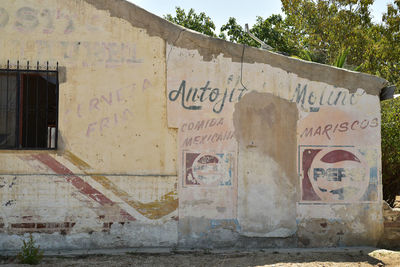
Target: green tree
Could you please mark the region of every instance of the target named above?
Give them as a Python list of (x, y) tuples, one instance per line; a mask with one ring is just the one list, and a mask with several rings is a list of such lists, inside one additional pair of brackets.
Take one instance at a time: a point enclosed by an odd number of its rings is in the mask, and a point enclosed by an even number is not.
[[(259, 16), (257, 17), (256, 22), (253, 26), (249, 31), (258, 38), (270, 46), (276, 51), (283, 52), (289, 54), (294, 54), (297, 52), (295, 44), (289, 39), (285, 29), (286, 25), (281, 15), (272, 15), (266, 19)], [(231, 17), (226, 24), (222, 25), (220, 30), (223, 37), (227, 36), (228, 40), (232, 42), (245, 44), (251, 46), (258, 47), (261, 45), (251, 38), (245, 31), (241, 25), (238, 25), (235, 18)]]
[[(376, 25), (373, 32), (375, 42), (374, 46), (366, 51), (365, 66), (364, 71), (380, 76), (386, 79), (397, 87), (397, 92), (400, 92), (400, 0), (395, 0), (394, 3), (387, 6), (387, 11), (383, 16), (381, 25)], [(382, 114), (382, 124), (381, 128), (382, 136), (381, 142), (382, 148), (382, 168), (383, 188), (384, 198), (389, 204), (393, 205), (396, 195), (400, 195), (400, 102), (400, 98), (381, 102)]]
[(237, 24), (236, 19), (232, 17), (230, 17), (227, 23), (221, 26), (220, 31), (221, 32), (220, 36), (224, 39), (228, 38), (229, 41), (253, 46), (257, 46), (256, 42), (249, 37), (245, 32), (245, 31), (241, 25)]
[(400, 115), (400, 97), (395, 99), (389, 100), (381, 102), (382, 112), (382, 124), (381, 128), (382, 136), (381, 142), (382, 148), (382, 166), (383, 188), (384, 198), (389, 204), (393, 205), (396, 195), (399, 195), (400, 191)]
[(373, 26), (370, 31), (370, 36), (373, 40), (373, 44), (367, 48), (364, 54), (362, 71), (370, 73), (384, 78), (393, 84), (396, 85), (398, 94), (400, 91), (400, 0), (395, 0), (394, 3), (387, 6), (387, 10), (382, 19), (382, 24)]
[(368, 31), (372, 25), (369, 9), (374, 0), (319, 0), (315, 1), (309, 0), (282, 0), (282, 9), (286, 16), (285, 22), (287, 26), (285, 29), (289, 39), (293, 40), (295, 44), (299, 47), (298, 51), (307, 50), (311, 52), (314, 61), (331, 65), (335, 63), (339, 55), (348, 49), (347, 63), (351, 65), (357, 66), (362, 63), (363, 54), (365, 50), (370, 44), (370, 40), (367, 35)]
[(216, 37), (215, 30), (215, 25), (211, 18), (203, 12), (199, 13), (200, 14), (195, 13), (195, 10), (191, 8), (187, 14), (186, 14), (185, 10), (179, 7), (176, 7), (176, 13), (175, 17), (170, 14), (165, 15), (164, 18), (172, 22), (192, 30), (205, 34), (209, 36)]
[(261, 18), (263, 17), (258, 16), (256, 22), (250, 31), (257, 37), (265, 42), (269, 45), (274, 48), (274, 50), (286, 53), (290, 55), (299, 53), (299, 51), (296, 44), (290, 39), (287, 33), (287, 25), (283, 19), (281, 15), (272, 15), (266, 19)]

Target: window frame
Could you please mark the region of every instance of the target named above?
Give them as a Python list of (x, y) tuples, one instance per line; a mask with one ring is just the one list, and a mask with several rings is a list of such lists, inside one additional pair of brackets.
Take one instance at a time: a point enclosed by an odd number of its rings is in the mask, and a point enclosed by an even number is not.
[[(8, 59), (6, 68), (0, 68), (0, 74), (4, 74), (7, 75), (7, 96), (9, 88), (8, 76), (11, 74), (16, 76), (16, 106), (15, 111), (16, 115), (15, 130), (15, 143), (13, 147), (4, 148), (0, 147), (0, 151), (9, 150), (57, 150), (58, 146), (59, 110), (59, 74), (58, 61), (55, 68), (50, 70), (48, 61), (45, 69), (41, 69), (38, 60), (35, 68), (30, 68), (28, 60), (27, 63), (26, 68), (20, 68), (19, 60), (17, 63), (16, 68), (10, 68), (10, 62)], [(47, 143), (46, 147), (23, 147), (23, 130), (22, 130), (24, 120), (23, 115), (24, 104), (20, 101), (23, 96), (23, 83), (24, 75), (30, 75), (28, 74), (45, 75), (46, 77), (46, 99), (47, 103), (46, 110), (46, 122), (47, 126), (46, 137)], [(49, 112), (48, 105), (49, 101), (48, 97), (49, 87), (49, 76), (51, 75), (55, 76), (56, 80), (55, 85), (55, 100), (56, 104), (55, 117), (55, 122), (54, 145), (52, 148), (52, 139), (49, 139), (49, 125), (48, 120)], [(36, 117), (39, 111), (36, 108)], [(50, 129), (50, 138), (51, 138), (52, 133)], [(8, 98), (6, 104), (8, 108)], [(38, 124), (38, 121), (36, 121), (36, 128)], [(36, 141), (36, 146), (38, 145)]]

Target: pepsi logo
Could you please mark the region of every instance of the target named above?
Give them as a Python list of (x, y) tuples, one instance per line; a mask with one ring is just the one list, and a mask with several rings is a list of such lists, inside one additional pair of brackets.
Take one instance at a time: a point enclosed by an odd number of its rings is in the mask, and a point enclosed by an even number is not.
[[(312, 185), (312, 189), (319, 198), (324, 201), (356, 201), (360, 199), (367, 189), (369, 182), (369, 169), (363, 156), (353, 148), (324, 148), (317, 151), (314, 150), (314, 156), (307, 171), (307, 177)], [(311, 152), (313, 150), (307, 150), (303, 156), (307, 156), (306, 154)]]

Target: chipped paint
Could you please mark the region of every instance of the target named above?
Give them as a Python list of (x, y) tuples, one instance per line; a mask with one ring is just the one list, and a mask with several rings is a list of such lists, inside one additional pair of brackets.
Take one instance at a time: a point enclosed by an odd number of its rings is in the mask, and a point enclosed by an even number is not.
[[(92, 187), (91, 185), (87, 183), (82, 179), (74, 174), (73, 172), (49, 155), (47, 154), (36, 154), (31, 156), (45, 165), (52, 170), (57, 174), (62, 175), (66, 180), (68, 182), (78, 189), (79, 192), (95, 201), (103, 206), (112, 207), (116, 204), (100, 192)], [(120, 214), (128, 220), (131, 221), (137, 220), (125, 211), (126, 210), (121, 209)]]
[(90, 174), (91, 167), (85, 162), (75, 155), (69, 151), (65, 151), (64, 156), (66, 158), (86, 174), (102, 185), (103, 185), (105, 189), (110, 190), (128, 204), (134, 208), (140, 213), (147, 218), (152, 219), (159, 219), (169, 214), (177, 209), (178, 205), (178, 200), (176, 191), (171, 191), (164, 195), (158, 200), (151, 202), (147, 203), (143, 203), (139, 201), (132, 200), (131, 196), (123, 190), (119, 188), (111, 181), (107, 177), (100, 175), (96, 175)]
[(395, 216), (386, 209), (382, 215), (382, 201), (379, 94), (387, 82), (377, 77), (299, 60), (274, 53), (201, 35), (161, 19), (126, 1), (90, 0), (2, 0), (1, 15), (7, 14), (8, 20), (0, 20), (1, 45), (0, 66), (9, 63), (24, 68), (28, 61), (60, 67), (59, 122), (57, 151), (0, 150), (0, 251), (20, 248), (19, 235), (33, 232), (42, 248), (49, 249), (78, 249), (132, 247), (165, 247), (202, 248), (233, 247), (240, 248), (374, 245), (389, 233), (387, 227), (396, 225)]

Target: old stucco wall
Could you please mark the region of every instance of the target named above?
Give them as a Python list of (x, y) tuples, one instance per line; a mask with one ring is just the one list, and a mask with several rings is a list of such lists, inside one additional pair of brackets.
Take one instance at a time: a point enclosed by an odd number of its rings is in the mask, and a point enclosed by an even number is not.
[(0, 64), (21, 62), (48, 62), (54, 67), (57, 61), (61, 68), (59, 119), (59, 149), (53, 152), (35, 151), (0, 151), (0, 250), (17, 249), (21, 243), (19, 234), (33, 231), (41, 247), (46, 249), (154, 246), (206, 247), (229, 246), (245, 247), (260, 246), (331, 246), (376, 244), (382, 232), (380, 160), (380, 121), (379, 94), (386, 81), (375, 77), (302, 61), (204, 36), (172, 24), (124, 1), (118, 0), (6, 0), (0, 8), (0, 27), (1, 39)]
[(0, 152), (1, 216), (3, 235), (0, 239), (0, 249), (8, 249), (19, 246), (19, 239), (14, 235), (23, 232), (55, 233), (40, 236), (42, 248), (63, 248), (138, 246), (173, 246), (177, 241), (177, 211), (176, 130), (167, 127), (165, 108), (166, 100), (164, 88), (166, 83), (165, 42), (159, 37), (149, 36), (144, 29), (134, 27), (123, 19), (111, 17), (108, 11), (99, 10), (84, 1), (2, 1), (0, 12), (2, 17), (0, 62), (4, 65), (8, 59), (13, 66), (19, 60), (22, 68), (28, 61), (35, 66), (37, 60), (43, 67), (48, 60), (51, 68), (57, 64), (65, 70), (66, 80), (60, 84), (59, 111), (59, 148), (56, 152), (4, 151)]

